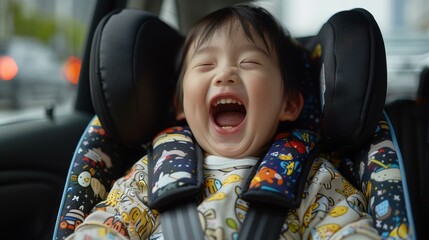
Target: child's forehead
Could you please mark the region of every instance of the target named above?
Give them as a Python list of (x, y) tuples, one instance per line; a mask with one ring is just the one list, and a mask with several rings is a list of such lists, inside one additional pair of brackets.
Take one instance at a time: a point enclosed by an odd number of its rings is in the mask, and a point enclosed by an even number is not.
[(214, 29), (202, 29), (195, 37), (191, 43), (187, 55), (192, 54), (201, 49), (206, 47), (214, 41), (221, 41), (226, 44), (230, 42), (241, 42), (247, 45), (252, 45), (259, 49), (260, 49), (269, 54), (271, 51), (271, 45), (267, 39), (267, 34), (260, 35), (255, 32), (252, 28), (248, 28), (247, 32), (240, 23), (241, 22), (237, 20), (221, 25)]

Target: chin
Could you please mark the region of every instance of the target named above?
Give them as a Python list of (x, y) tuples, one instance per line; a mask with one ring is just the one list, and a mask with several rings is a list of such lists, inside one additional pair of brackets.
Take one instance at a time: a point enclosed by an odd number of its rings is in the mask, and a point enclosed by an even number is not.
[(251, 153), (250, 155), (247, 151), (243, 151), (239, 149), (223, 148), (219, 149), (218, 147), (215, 152), (216, 154), (214, 155), (216, 155), (229, 158), (241, 158), (249, 156), (253, 155)]

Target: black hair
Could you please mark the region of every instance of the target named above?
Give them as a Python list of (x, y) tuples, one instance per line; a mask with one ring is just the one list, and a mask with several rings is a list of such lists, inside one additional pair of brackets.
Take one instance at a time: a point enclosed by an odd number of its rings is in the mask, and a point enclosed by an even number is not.
[(182, 83), (185, 66), (186, 56), (193, 43), (198, 48), (209, 41), (212, 36), (220, 29), (229, 25), (230, 27), (238, 25), (242, 27), (243, 32), (250, 41), (261, 40), (268, 52), (272, 50), (276, 52), (285, 90), (287, 96), (296, 97), (300, 91), (300, 83), (303, 79), (304, 65), (302, 61), (305, 51), (291, 36), (289, 32), (283, 28), (274, 17), (266, 9), (247, 3), (245, 4), (232, 5), (215, 11), (199, 20), (189, 31), (182, 49), (182, 53), (180, 61), (180, 68), (179, 81), (177, 85), (177, 95), (180, 106), (183, 100)]

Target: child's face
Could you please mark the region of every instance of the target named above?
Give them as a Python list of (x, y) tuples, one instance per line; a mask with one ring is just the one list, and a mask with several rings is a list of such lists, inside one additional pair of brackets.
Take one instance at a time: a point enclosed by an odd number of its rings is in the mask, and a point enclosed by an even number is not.
[(295, 103), (288, 101), (285, 95), (281, 74), (275, 53), (271, 49), (271, 55), (262, 42), (258, 41), (253, 42), (246, 38), (241, 29), (234, 28), (231, 32), (225, 29), (217, 31), (208, 42), (198, 49), (191, 47), (187, 54), (183, 83), (183, 106), (186, 119), (198, 143), (208, 154), (236, 158), (248, 156), (258, 156), (261, 152), (272, 139), (277, 129), (279, 121), (294, 120), (298, 116), (300, 109), (296, 109)]

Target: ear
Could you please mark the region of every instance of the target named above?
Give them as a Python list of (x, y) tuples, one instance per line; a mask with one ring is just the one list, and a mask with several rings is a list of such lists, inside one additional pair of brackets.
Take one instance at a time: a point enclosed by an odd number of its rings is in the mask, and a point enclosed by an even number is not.
[(297, 94), (291, 95), (285, 97), (284, 105), (283, 107), (283, 111), (281, 112), (279, 120), (282, 121), (292, 121), (296, 120), (299, 116), (301, 112), (304, 102), (303, 95), (300, 93)]
[(180, 97), (175, 96), (173, 101), (174, 107), (176, 114), (176, 119), (177, 121), (181, 121), (186, 120), (186, 117), (184, 112), (183, 105), (179, 98)]
[(186, 120), (186, 117), (184, 111), (180, 111), (182, 112), (177, 112), (176, 115), (176, 119), (177, 121), (181, 121)]

